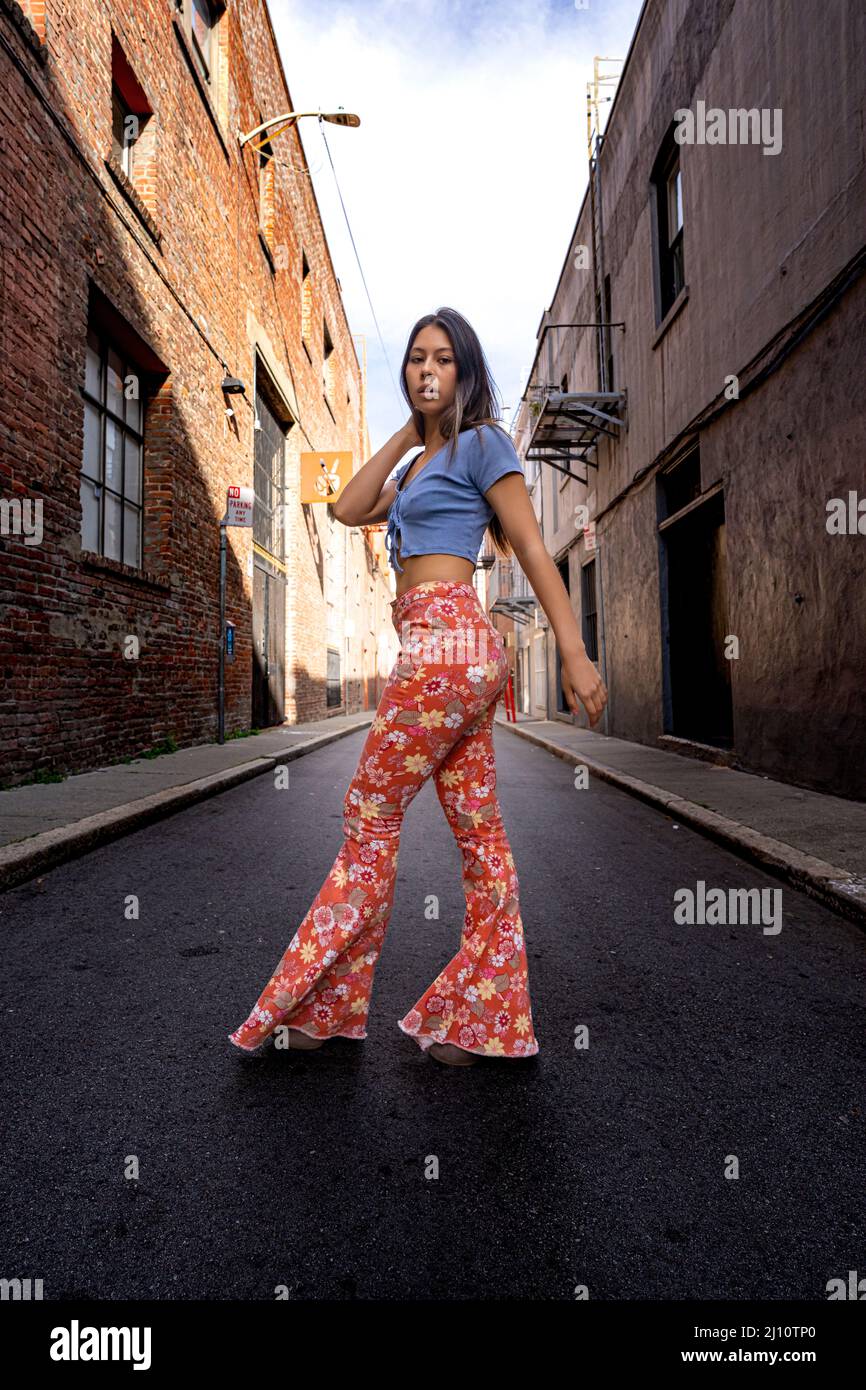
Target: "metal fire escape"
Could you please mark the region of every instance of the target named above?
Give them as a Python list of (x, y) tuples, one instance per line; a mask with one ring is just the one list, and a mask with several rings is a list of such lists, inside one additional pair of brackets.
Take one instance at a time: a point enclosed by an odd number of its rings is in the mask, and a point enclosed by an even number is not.
[[(523, 398), (534, 421), (524, 458), (545, 463), (588, 487), (588, 468), (598, 469), (598, 444), (603, 438), (616, 439), (626, 422), (626, 391), (612, 389), (610, 338), (612, 330), (625, 331), (625, 322), (610, 322), (608, 298), (605, 291), (603, 206), (599, 156), (604, 141), (599, 129), (599, 103), (613, 101), (613, 96), (600, 96), (600, 87), (617, 83), (618, 75), (600, 73), (600, 63), (621, 63), (620, 59), (594, 58), (593, 82), (587, 84), (587, 128), (589, 167), (589, 198), (595, 319), (591, 321), (546, 323), (541, 333)], [(564, 390), (563, 375), (557, 380), (565, 355), (561, 350), (561, 339), (548, 338), (549, 332), (576, 331), (596, 330), (595, 357), (599, 389), (582, 391)], [(500, 596), (490, 610), (501, 612), (520, 625), (534, 620), (538, 606), (535, 596)], [(568, 363), (572, 370), (578, 356), (576, 341)], [(584, 469), (582, 474), (572, 470), (576, 464)]]
[[(613, 390), (610, 368), (611, 359), (610, 340), (611, 330), (625, 331), (625, 322), (609, 322), (605, 290), (603, 205), (599, 159), (603, 138), (599, 131), (599, 102), (613, 101), (611, 96), (600, 96), (600, 88), (617, 82), (617, 76), (601, 74), (599, 64), (617, 63), (622, 60), (595, 57), (593, 82), (587, 84), (587, 121), (592, 269), (596, 320), (546, 324), (540, 337), (526, 392), (535, 421), (525, 457), (547, 463), (588, 486), (587, 468), (597, 468), (597, 448), (600, 438), (616, 438), (625, 421), (626, 392)], [(555, 379), (553, 342), (546, 337), (550, 331), (595, 329), (599, 390), (567, 391)], [(572, 470), (573, 463), (583, 466), (583, 475)], [(548, 346), (546, 363), (542, 350)]]

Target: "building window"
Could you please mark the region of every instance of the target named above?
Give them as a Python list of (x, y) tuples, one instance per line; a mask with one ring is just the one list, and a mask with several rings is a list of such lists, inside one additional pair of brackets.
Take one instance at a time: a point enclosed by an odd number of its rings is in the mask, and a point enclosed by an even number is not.
[(671, 467), (657, 476), (661, 494), (659, 516), (660, 520), (673, 516), (696, 499), (702, 492), (700, 456), (699, 448), (695, 446)]
[(609, 325), (612, 319), (611, 302), (611, 279), (609, 274), (604, 277), (603, 284), (596, 295), (596, 310), (598, 327), (596, 331), (598, 386), (600, 392), (614, 392), (613, 332)]
[(182, 23), (197, 69), (205, 82), (212, 83), (217, 59), (217, 26), (225, 5), (218, 0), (176, 0), (177, 8), (181, 15)]
[(150, 103), (115, 35), (112, 35), (112, 85), (111, 90), (112, 112), (112, 163), (123, 172), (142, 198), (151, 214), (154, 210), (155, 194), (155, 131)]
[(533, 644), (534, 656), (534, 703), (536, 707), (545, 708), (546, 662), (546, 654), (542, 633), (537, 633)]
[(608, 273), (604, 278), (604, 287), (603, 322), (607, 325), (603, 331), (603, 341), (605, 345), (606, 357), (606, 374), (605, 389), (608, 393), (615, 391), (615, 381), (613, 351), (613, 329), (609, 326), (612, 321), (611, 277)]
[(336, 393), (334, 387), (334, 346), (326, 323), (323, 319), (323, 392), (326, 403), (330, 406), (331, 402), (335, 400)]
[(266, 143), (258, 151), (259, 166), (258, 171), (259, 195), (259, 223), (260, 229), (269, 245), (273, 245), (275, 237), (275, 166), (273, 149), (270, 143)]
[(666, 140), (654, 167), (652, 179), (655, 209), (657, 320), (661, 322), (684, 287), (683, 214), (682, 179), (680, 161), (680, 147), (675, 143), (671, 133)]
[(329, 647), (326, 654), (327, 664), (326, 689), (326, 708), (330, 709), (338, 707), (342, 704), (342, 689), (340, 652), (336, 649)]
[(84, 396), (84, 441), (80, 484), (82, 549), (140, 568), (142, 544), (144, 378), (139, 368), (127, 359), (117, 345), (92, 325), (87, 332)]
[(310, 267), (305, 252), (302, 251), (301, 311), (301, 338), (309, 356), (312, 343), (312, 277)]
[[(682, 188), (680, 164), (678, 160), (668, 176), (667, 187), (668, 232), (671, 248), (681, 245), (682, 229)], [(681, 254), (675, 258), (679, 261), (681, 270)]]
[(138, 118), (129, 108), (117, 86), (112, 85), (112, 152), (116, 162), (131, 181), (133, 180), (134, 147), (140, 133)]
[(262, 393), (261, 386), (256, 387), (256, 419), (254, 461), (254, 494), (253, 539), (272, 558), (282, 564), (285, 560), (283, 511), (286, 430)]
[(586, 563), (581, 570), (581, 605), (582, 637), (590, 661), (596, 662), (598, 657), (597, 608), (595, 559)]
[(188, 7), (190, 18), (190, 35), (194, 53), (203, 77), (209, 81), (211, 77), (213, 32), (216, 19), (210, 0), (188, 0)]

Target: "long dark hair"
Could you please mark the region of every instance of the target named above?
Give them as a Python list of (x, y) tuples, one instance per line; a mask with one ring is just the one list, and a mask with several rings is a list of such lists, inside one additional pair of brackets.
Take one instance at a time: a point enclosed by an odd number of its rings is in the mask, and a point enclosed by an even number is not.
[[(445, 455), (449, 462), (456, 453), (458, 435), (464, 430), (487, 424), (504, 430), (501, 415), (496, 408), (493, 379), (477, 335), (467, 320), (457, 310), (441, 306), (436, 312), (422, 316), (411, 329), (401, 368), (400, 382), (420, 438), (424, 440), (426, 419), (413, 402), (406, 383), (406, 367), (416, 338), (422, 329), (432, 324), (441, 328), (448, 335), (457, 366), (457, 378), (454, 402), (439, 416), (439, 428), (443, 438), (451, 443)], [(513, 552), (498, 517), (494, 514), (487, 529), (496, 548), (506, 558)]]

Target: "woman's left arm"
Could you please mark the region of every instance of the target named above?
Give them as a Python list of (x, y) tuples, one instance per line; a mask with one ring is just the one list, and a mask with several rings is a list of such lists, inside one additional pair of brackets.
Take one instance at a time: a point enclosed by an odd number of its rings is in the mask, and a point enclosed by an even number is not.
[(556, 566), (546, 549), (522, 472), (510, 472), (500, 478), (484, 494), (496, 513), (515, 555), (554, 631), (560, 655), (562, 686), (569, 707), (575, 715), (579, 715), (578, 698), (585, 707), (591, 728), (598, 722), (608, 700), (608, 692), (596, 667), (588, 656), (571, 605), (569, 595)]

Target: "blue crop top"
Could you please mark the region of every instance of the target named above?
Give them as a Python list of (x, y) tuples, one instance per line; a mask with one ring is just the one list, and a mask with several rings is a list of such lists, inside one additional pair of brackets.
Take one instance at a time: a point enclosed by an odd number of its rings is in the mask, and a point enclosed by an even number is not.
[(404, 493), (399, 482), (420, 454), (400, 468), (396, 474), (397, 492), (387, 514), (386, 547), (392, 569), (402, 572), (404, 567), (397, 560), (398, 551), (403, 559), (418, 555), (444, 553), (462, 556), (476, 564), (484, 532), (496, 513), (483, 494), (500, 478), (510, 472), (524, 472), (522, 463), (508, 434), (500, 427), (485, 424), (478, 427), (471, 426), (458, 435), (454, 459), (449, 458), (450, 440), (428, 460), (409, 482)]

